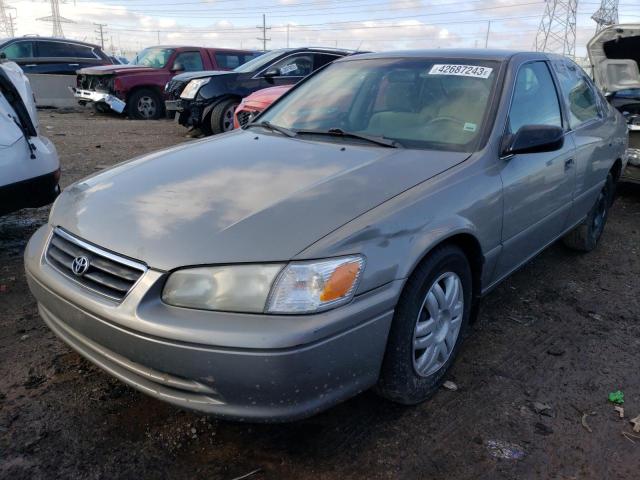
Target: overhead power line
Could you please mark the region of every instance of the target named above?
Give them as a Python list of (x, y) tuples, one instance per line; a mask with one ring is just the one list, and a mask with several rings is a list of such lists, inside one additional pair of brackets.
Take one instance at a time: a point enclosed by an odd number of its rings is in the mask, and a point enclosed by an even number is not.
[(597, 23), (596, 33), (607, 27), (618, 23), (618, 0), (602, 0), (599, 9), (590, 17)]
[(5, 4), (4, 0), (0, 0), (0, 38), (5, 36), (10, 37), (15, 37), (14, 18), (9, 12), (10, 7)]
[(52, 33), (52, 37), (57, 37), (64, 38), (64, 34), (62, 28), (62, 23), (75, 23), (73, 21), (63, 17), (60, 15), (59, 6), (59, 0), (50, 0), (51, 6), (51, 14), (50, 16), (38, 18), (39, 21), (51, 22), (53, 26)]
[(577, 0), (546, 0), (545, 11), (539, 26), (535, 45), (536, 51), (552, 52), (572, 57), (575, 56), (576, 30)]

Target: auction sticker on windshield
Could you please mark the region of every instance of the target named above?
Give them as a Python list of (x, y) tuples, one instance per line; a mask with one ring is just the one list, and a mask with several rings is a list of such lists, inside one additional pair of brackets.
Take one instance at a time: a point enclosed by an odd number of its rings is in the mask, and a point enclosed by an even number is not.
[(487, 79), (491, 74), (493, 69), (488, 67), (469, 65), (445, 64), (434, 64), (429, 72), (430, 75), (454, 75)]

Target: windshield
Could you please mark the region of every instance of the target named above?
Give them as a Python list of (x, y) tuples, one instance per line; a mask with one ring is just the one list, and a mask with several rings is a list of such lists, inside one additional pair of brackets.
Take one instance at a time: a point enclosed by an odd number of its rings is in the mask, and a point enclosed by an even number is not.
[(165, 67), (174, 51), (174, 49), (164, 48), (148, 48), (141, 51), (131, 63), (131, 64), (156, 68), (161, 68)]
[(406, 147), (459, 151), (473, 151), (483, 129), (489, 100), (495, 84), (499, 63), (467, 59), (388, 58), (384, 59), (364, 59), (336, 62), (303, 83), (264, 113), (258, 120), (295, 131), (328, 131), (333, 129), (394, 140)]
[(284, 49), (280, 49), (267, 52), (239, 66), (234, 69), (235, 72), (244, 73), (248, 73), (253, 71), (258, 70), (264, 67), (276, 58), (280, 56), (288, 50)]

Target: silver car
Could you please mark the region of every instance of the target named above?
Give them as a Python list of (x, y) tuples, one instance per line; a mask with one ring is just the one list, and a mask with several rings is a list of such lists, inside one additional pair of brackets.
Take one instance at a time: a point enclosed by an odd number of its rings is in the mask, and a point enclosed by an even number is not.
[(618, 178), (626, 163), (627, 129), (623, 117), (606, 102), (583, 71), (570, 60), (545, 54), (471, 50), (438, 50), (368, 54), (341, 59), (296, 86), (245, 129), (147, 155), (75, 183), (63, 192), (54, 205), (49, 222), (34, 234), (25, 252), (27, 277), (45, 323), (65, 342), (107, 372), (143, 392), (176, 405), (229, 418), (256, 421), (280, 421), (309, 416), (373, 386), (385, 397), (408, 405), (423, 401), (439, 387), (455, 357), (478, 301), (506, 277), (560, 237), (573, 249), (592, 251), (601, 237)]

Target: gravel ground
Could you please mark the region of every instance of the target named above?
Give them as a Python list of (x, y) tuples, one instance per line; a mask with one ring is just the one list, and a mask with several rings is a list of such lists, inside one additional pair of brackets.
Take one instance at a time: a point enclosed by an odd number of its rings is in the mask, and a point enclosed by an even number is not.
[[(623, 185), (598, 250), (584, 256), (555, 244), (484, 299), (481, 314), (448, 378), (458, 386), (457, 392), (444, 389), (428, 402), (411, 408), (393, 405), (368, 392), (311, 419), (284, 425), (251, 425), (221, 421), (180, 410), (134, 391), (86, 362), (57, 339), (41, 321), (23, 275), (22, 254), (29, 236), (45, 221), (49, 209), (26, 210), (0, 219), (0, 478), (187, 478), (232, 479), (256, 471), (248, 479), (492, 479), (640, 479), (640, 437), (625, 437), (622, 432), (632, 432), (629, 420), (640, 412), (640, 187)], [(57, 144), (62, 160), (63, 186), (105, 167), (143, 153), (186, 141), (184, 129), (168, 121), (143, 122), (79, 112), (41, 111), (42, 130)], [(608, 392), (620, 389), (625, 393), (625, 418), (621, 419), (607, 400)]]

